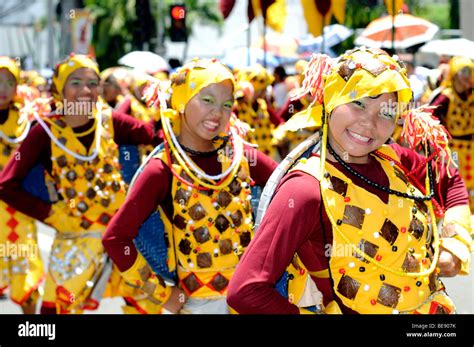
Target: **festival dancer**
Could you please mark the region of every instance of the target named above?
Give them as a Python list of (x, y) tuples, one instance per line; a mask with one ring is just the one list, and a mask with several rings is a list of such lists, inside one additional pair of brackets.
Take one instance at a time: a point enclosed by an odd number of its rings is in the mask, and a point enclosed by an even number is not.
[(474, 148), (474, 122), (472, 121), (474, 114), (474, 103), (473, 82), (474, 78), (473, 69), (473, 63), (471, 59), (463, 57), (454, 57), (450, 60), (449, 67), (449, 74), (442, 87), (439, 94), (432, 99), (431, 106), (438, 106), (432, 111), (446, 127), (452, 137), (450, 141), (451, 150), (455, 153), (459, 162), (459, 168), (468, 190), (471, 212), (474, 215), (474, 159), (472, 155)]
[[(51, 251), (41, 313), (79, 313), (86, 309), (95, 309), (98, 305), (111, 271), (111, 266), (104, 252), (101, 240), (105, 228), (116, 211), (122, 204), (125, 198), (125, 186), (119, 171), (117, 145), (122, 144), (158, 144), (162, 140), (154, 132), (153, 125), (138, 121), (129, 116), (115, 112), (99, 99), (100, 85), (98, 65), (88, 56), (72, 54), (57, 66), (53, 78), (53, 91), (56, 111), (52, 114), (47, 100), (38, 100), (30, 107), (32, 116), (38, 123), (32, 129), (29, 135), (22, 143), (15, 153), (21, 160), (11, 159), (5, 167), (0, 177), (0, 198), (14, 208), (53, 227), (57, 232)], [(45, 202), (30, 191), (22, 189), (22, 182), (32, 169), (39, 167), (42, 182), (49, 188), (48, 200), (53, 203)]]
[[(4, 202), (0, 200), (0, 244), (2, 251), (0, 258), (0, 295), (9, 288), (9, 295), (12, 301), (20, 305), (24, 313), (29, 314), (35, 313), (36, 303), (39, 296), (38, 287), (44, 277), (44, 273), (37, 242), (37, 234), (35, 221), (18, 210)], [(12, 157), (18, 147), (27, 136), (31, 126), (30, 122), (20, 116), (20, 110), (24, 105), (24, 97), (20, 96), (18, 85), (20, 78), (20, 69), (14, 60), (7, 57), (0, 57), (0, 173)]]
[[(242, 259), (229, 285), (228, 304), (239, 313), (308, 313), (277, 293), (275, 284), (294, 257), (306, 267), (321, 294), (319, 312), (333, 313), (426, 314), (455, 312), (455, 306), (444, 290), (440, 277), (468, 273), (472, 246), (468, 201), (464, 183), (456, 170), (449, 167), (451, 160), (447, 136), (442, 126), (426, 111), (419, 109), (404, 113), (404, 133), (411, 147), (425, 149), (427, 158), (397, 144), (385, 144), (391, 135), (398, 117), (413, 97), (403, 64), (380, 50), (362, 48), (347, 52), (335, 61), (326, 56), (315, 55), (310, 64), (311, 78), (306, 79), (300, 97), (309, 92), (316, 98), (314, 114), (322, 124), (321, 132), (309, 139), (306, 153), (281, 181), (275, 192), (264, 190), (261, 204), (266, 205), (272, 199), (254, 238)], [(441, 231), (437, 226), (437, 216), (444, 215)]]
[[(174, 313), (229, 313), (226, 301), (227, 286), (242, 255), (253, 236), (253, 221), (251, 201), (251, 185), (264, 185), (276, 165), (274, 161), (252, 147), (245, 145), (237, 132), (238, 120), (229, 121), (234, 103), (235, 81), (231, 71), (217, 60), (193, 60), (184, 66), (172, 77), (171, 88), (152, 87), (148, 93), (151, 101), (160, 96), (161, 116), (165, 138), (164, 146), (156, 148), (131, 187), (125, 203), (112, 220), (103, 239), (105, 249), (121, 271), (127, 282), (136, 284), (142, 291), (140, 295), (128, 298), (139, 313), (161, 313), (165, 310)], [(174, 276), (165, 277), (158, 271), (152, 271), (150, 263), (137, 249), (134, 244), (142, 231), (141, 227), (157, 210), (165, 228), (156, 241), (166, 240), (165, 252), (167, 272), (173, 272)], [(169, 109), (163, 97), (170, 94)]]

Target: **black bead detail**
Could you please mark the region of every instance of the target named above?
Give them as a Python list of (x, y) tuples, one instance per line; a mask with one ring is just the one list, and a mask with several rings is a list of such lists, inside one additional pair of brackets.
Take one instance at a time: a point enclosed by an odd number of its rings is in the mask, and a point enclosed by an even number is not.
[(430, 185), (430, 194), (426, 196), (416, 196), (405, 193), (399, 192), (401, 191), (396, 191), (372, 181), (368, 178), (355, 170), (349, 165), (336, 153), (328, 141), (327, 147), (330, 154), (348, 171), (353, 175), (365, 182), (369, 185), (379, 190), (383, 191), (387, 193), (408, 199), (419, 201), (427, 201), (432, 199), (434, 195), (434, 189), (432, 169), (431, 165), (428, 165), (428, 173)]
[(393, 252), (395, 252), (399, 249), (398, 248), (397, 246), (393, 246), (392, 249)]
[(381, 274), (380, 276), (380, 280), (383, 281), (385, 280), (385, 275)]
[(365, 272), (365, 267), (360, 267), (359, 270), (361, 272)]

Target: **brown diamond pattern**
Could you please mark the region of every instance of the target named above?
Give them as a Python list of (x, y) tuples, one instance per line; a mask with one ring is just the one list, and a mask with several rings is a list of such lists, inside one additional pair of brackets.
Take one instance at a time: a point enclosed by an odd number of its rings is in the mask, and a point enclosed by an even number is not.
[(193, 220), (198, 221), (205, 217), (207, 213), (206, 213), (205, 209), (202, 205), (202, 204), (198, 202), (189, 208), (189, 214)]
[(83, 218), (80, 224), (80, 225), (82, 228), (87, 230), (92, 224), (92, 222), (91, 222), (85, 218)]
[(197, 256), (197, 263), (198, 267), (203, 268), (208, 268), (212, 266), (212, 257), (210, 253), (206, 252), (207, 253), (199, 253)]
[(239, 195), (242, 188), (241, 189), (241, 185), (237, 179), (234, 179), (229, 186), (229, 189), (232, 195), (236, 196)]
[(91, 181), (95, 176), (94, 172), (93, 170), (88, 168), (87, 170), (86, 168), (85, 174), (85, 178), (89, 181)]
[(193, 234), (195, 238), (198, 243), (204, 243), (211, 239), (210, 234), (208, 228), (204, 226), (197, 228), (193, 233)]
[(93, 199), (96, 197), (96, 192), (93, 188), (89, 188), (86, 192), (86, 194), (87, 198), (92, 200)]
[(186, 219), (180, 215), (178, 214), (176, 214), (173, 220), (173, 225), (177, 226), (179, 229), (184, 230), (187, 224)]
[(406, 272), (418, 272), (419, 270), (419, 264), (418, 260), (412, 255), (413, 254), (407, 253), (404, 261), (402, 265), (402, 270)]
[(338, 74), (346, 81), (348, 81), (350, 77), (351, 77), (355, 70), (356, 69), (350, 69), (348, 66), (350, 59), (342, 64), (341, 65), (338, 71)]
[(243, 247), (247, 247), (251, 240), (251, 233), (249, 232), (244, 232), (239, 235), (240, 241), (241, 246)]
[(188, 255), (190, 254), (192, 249), (190, 241), (186, 239), (182, 239), (178, 245), (179, 249), (183, 254)]
[(191, 274), (182, 280), (182, 282), (188, 291), (188, 292), (192, 293), (202, 287), (202, 284), (194, 273), (191, 273)]
[(383, 283), (378, 294), (377, 302), (383, 305), (388, 307), (395, 308), (397, 305), (399, 301), (400, 297), (401, 289), (395, 286), (385, 283)]
[(381, 234), (381, 236), (388, 242), (392, 245), (394, 245), (393, 244), (397, 238), (399, 233), (399, 230), (396, 225), (389, 220), (390, 219), (385, 219), (385, 221), (381, 229), (380, 228)]
[(210, 283), (210, 286), (214, 289), (219, 292), (221, 292), (227, 288), (229, 281), (229, 280), (220, 274), (219, 273), (215, 275), (213, 279)]
[(229, 239), (222, 239), (224, 240), (219, 240), (219, 245), (220, 253), (223, 255), (230, 254), (232, 251), (232, 241)]
[(65, 128), (66, 126), (66, 124), (64, 120), (60, 119), (56, 119), (55, 121), (54, 119), (54, 123), (57, 125), (61, 128)]
[(112, 165), (107, 163), (107, 165), (106, 163), (103, 167), (105, 173), (111, 173), (113, 171), (113, 167)]
[(370, 72), (373, 76), (377, 76), (387, 69), (387, 67), (379, 60), (375, 58), (370, 58), (365, 62), (364, 62), (362, 66), (366, 71)]
[[(359, 244), (358, 247), (361, 251), (365, 253), (369, 256), (373, 258), (374, 258), (377, 252), (379, 247), (376, 245), (364, 239), (362, 239)], [(368, 261), (366, 260), (361, 256), (354, 252), (353, 256), (361, 261), (368, 263)]]
[(415, 202), (416, 208), (420, 211), (421, 211), (426, 214), (428, 212), (428, 208), (425, 202), (416, 200)]
[(230, 223), (221, 213), (215, 220), (215, 225), (219, 232), (222, 233), (229, 227)]
[(101, 201), (101, 205), (105, 207), (108, 207), (111, 201), (110, 198), (106, 197), (104, 198), (102, 198)]
[(243, 217), (242, 213), (240, 210), (236, 210), (238, 211), (233, 212), (230, 216), (235, 227), (239, 227), (242, 223)]
[(365, 215), (365, 211), (362, 209), (356, 206), (350, 205), (346, 205), (345, 207), (343, 220), (342, 221), (343, 223), (351, 225), (361, 230)]
[(76, 197), (77, 193), (75, 189), (70, 187), (68, 187), (65, 192), (67, 197), (70, 199), (72, 199)]
[(226, 208), (230, 203), (232, 201), (232, 197), (228, 192), (224, 191), (221, 191), (218, 193), (217, 200), (218, 205), (222, 207), (222, 208)]
[(62, 168), (63, 167), (67, 166), (67, 159), (65, 155), (62, 155), (57, 158), (57, 160), (58, 166)]
[(83, 201), (82, 201), (78, 203), (77, 207), (80, 212), (85, 213), (89, 208), (89, 206)]
[(191, 195), (191, 192), (188, 191), (184, 189), (181, 188), (176, 191), (176, 193), (174, 199), (175, 202), (181, 205), (186, 206), (188, 202)]
[(100, 224), (107, 225), (111, 218), (111, 216), (110, 215), (106, 213), (102, 213), (99, 218), (98, 220)]
[(346, 275), (343, 275), (337, 286), (337, 291), (340, 293), (345, 297), (352, 300), (355, 298), (358, 291), (360, 287), (360, 282), (359, 282), (351, 277)]
[(441, 304), (437, 303), (439, 304), (437, 305), (435, 314), (450, 314), (450, 310)]
[(103, 190), (104, 189), (106, 185), (105, 184), (101, 179), (97, 179), (96, 181), (96, 185), (98, 186), (100, 190)]
[(330, 176), (330, 182), (329, 189), (330, 189), (343, 196), (346, 196), (348, 185), (346, 182), (339, 178), (334, 176)]
[(408, 231), (418, 240), (420, 240), (423, 234), (424, 228), (424, 226), (422, 222), (415, 217), (413, 217), (410, 223), (410, 225)]
[(77, 173), (73, 170), (71, 170), (66, 173), (66, 177), (70, 182), (74, 182), (77, 178)]
[(121, 188), (120, 183), (116, 181), (113, 181), (111, 186), (113, 191), (116, 192), (118, 192)]

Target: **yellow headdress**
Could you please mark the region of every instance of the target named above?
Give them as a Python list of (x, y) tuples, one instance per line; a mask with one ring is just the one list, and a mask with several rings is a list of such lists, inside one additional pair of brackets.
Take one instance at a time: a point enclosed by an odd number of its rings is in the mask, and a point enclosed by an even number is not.
[(471, 76), (471, 80), (474, 79), (474, 75), (473, 70), (474, 65), (473, 61), (469, 58), (468, 57), (454, 56), (456, 57), (452, 57), (449, 63), (449, 75), (446, 81), (447, 86), (453, 85), (452, 84), (452, 82), (455, 75), (462, 70), (466, 68), (470, 69)]
[[(309, 93), (314, 97), (313, 101), (309, 108), (293, 116), (289, 121), (287, 127), (290, 131), (308, 127), (323, 126), (322, 133), (322, 148), (326, 148), (327, 140), (327, 116), (338, 106), (366, 97), (374, 97), (384, 93), (397, 93), (397, 116), (404, 115), (404, 127), (402, 133), (408, 143), (414, 148), (427, 150), (429, 146), (435, 152), (442, 165), (446, 162), (450, 162), (450, 153), (448, 145), (448, 135), (445, 129), (438, 122), (434, 121), (425, 106), (405, 113), (412, 98), (412, 93), (404, 65), (397, 56), (391, 57), (384, 51), (377, 49), (367, 49), (363, 47), (348, 52), (335, 61), (324, 55), (313, 55), (312, 59), (305, 72), (305, 79), (302, 87), (294, 98), (300, 98)], [(325, 153), (323, 149), (321, 161), (323, 164)]]
[(170, 81), (157, 81), (149, 85), (144, 92), (144, 98), (148, 106), (156, 106), (167, 101), (171, 104), (171, 108), (162, 108), (161, 115), (170, 119), (173, 121), (173, 129), (179, 130), (179, 113), (183, 113), (188, 102), (205, 87), (211, 84), (218, 83), (227, 80), (231, 81), (234, 92), (236, 89), (236, 84), (235, 79), (230, 69), (215, 59), (208, 60), (206, 59), (195, 59), (187, 63), (172, 76)]
[[(210, 60), (200, 60), (196, 59), (184, 65), (177, 73), (172, 75), (170, 82), (157, 81), (146, 88), (144, 98), (148, 106), (160, 106), (163, 130), (165, 137), (165, 146), (169, 145), (177, 160), (188, 175), (202, 186), (208, 188), (216, 190), (228, 185), (238, 170), (243, 153), (243, 145), (238, 135), (239, 122), (231, 117), (228, 126), (233, 134), (237, 134), (232, 142), (236, 153), (228, 170), (222, 174), (224, 178), (215, 185), (211, 185), (201, 180), (200, 175), (207, 179), (205, 173), (194, 175), (193, 171), (187, 167), (192, 165), (192, 160), (187, 160), (185, 155), (180, 153), (180, 148), (175, 135), (180, 129), (179, 114), (184, 113), (187, 103), (204, 88), (212, 84), (219, 83), (227, 80), (231, 81), (234, 93), (235, 89), (235, 80), (231, 70), (221, 63), (214, 59)], [(167, 108), (168, 101), (167, 97), (172, 108)], [(172, 125), (169, 120), (173, 121)]]
[(53, 88), (52, 92), (55, 99), (60, 101), (62, 98), (63, 89), (68, 77), (75, 71), (81, 68), (89, 68), (93, 70), (99, 77), (100, 75), (99, 69), (96, 62), (92, 60), (89, 56), (71, 53), (67, 59), (57, 65), (53, 77)]
[(175, 74), (171, 75), (171, 86), (172, 90), (171, 99), (171, 107), (179, 112), (184, 112), (185, 107), (189, 100), (201, 91), (205, 87), (214, 83), (219, 83), (226, 80), (231, 80), (234, 92), (235, 90), (235, 79), (230, 69), (221, 63), (214, 59), (212, 60), (194, 59), (194, 60), (186, 64)]
[(244, 68), (238, 71), (237, 76), (237, 81), (245, 81), (253, 83), (255, 91), (257, 92), (265, 88), (274, 81), (274, 77), (270, 74), (268, 72), (261, 64), (256, 64), (251, 66)]
[(21, 70), (16, 61), (8, 57), (4, 56), (0, 56), (0, 69), (4, 68), (8, 70), (14, 77), (17, 83), (19, 83), (20, 79), (20, 72)]

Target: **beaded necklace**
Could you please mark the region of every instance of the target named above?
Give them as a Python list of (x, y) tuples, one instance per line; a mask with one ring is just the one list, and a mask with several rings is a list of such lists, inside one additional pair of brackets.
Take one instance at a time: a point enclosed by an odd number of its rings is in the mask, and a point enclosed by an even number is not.
[(368, 184), (373, 187), (384, 192), (408, 199), (419, 201), (428, 201), (432, 199), (434, 195), (433, 187), (433, 183), (432, 170), (431, 165), (427, 165), (428, 169), (428, 174), (430, 185), (430, 194), (423, 196), (418, 196), (412, 195), (398, 191), (396, 191), (372, 181), (368, 178), (355, 170), (342, 159), (334, 150), (328, 140), (327, 147), (329, 152), (336, 160), (339, 163), (348, 171), (352, 174)]
[[(96, 139), (96, 145), (91, 155), (87, 156), (84, 156), (72, 151), (59, 141), (54, 135), (44, 121), (43, 121), (36, 111), (33, 114), (35, 118), (50, 138), (57, 146), (70, 155), (75, 158), (79, 160), (92, 162), (98, 155), (100, 150), (101, 140), (101, 127), (94, 127), (92, 128), (97, 131), (95, 133)], [(96, 108), (97, 112), (96, 114), (97, 120), (97, 124), (102, 124), (102, 108), (103, 104), (98, 102), (97, 103)]]
[(185, 151), (191, 154), (191, 155), (205, 157), (211, 157), (217, 153), (226, 146), (227, 142), (227, 138), (225, 138), (222, 144), (217, 148), (211, 151), (205, 152), (194, 150), (190, 148), (185, 146), (181, 143), (180, 144), (180, 145), (184, 150)]

